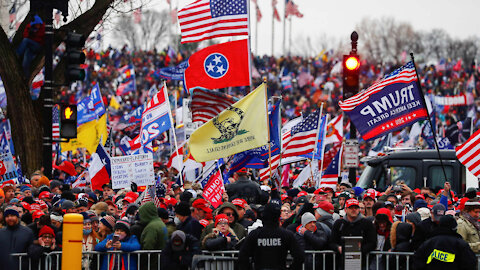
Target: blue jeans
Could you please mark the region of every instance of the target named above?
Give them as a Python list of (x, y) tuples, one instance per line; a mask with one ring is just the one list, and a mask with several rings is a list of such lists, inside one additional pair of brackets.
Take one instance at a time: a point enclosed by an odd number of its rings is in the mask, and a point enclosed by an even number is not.
[(28, 38), (24, 38), (19, 46), (17, 50), (17, 54), (20, 58), (23, 57), (22, 65), (24, 72), (25, 76), (28, 78), (30, 75), (30, 64), (39, 52), (41, 48), (41, 46), (39, 43)]

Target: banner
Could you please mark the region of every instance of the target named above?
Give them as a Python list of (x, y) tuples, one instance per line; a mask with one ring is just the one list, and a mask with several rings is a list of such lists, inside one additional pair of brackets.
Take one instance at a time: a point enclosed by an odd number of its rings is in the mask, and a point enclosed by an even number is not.
[(168, 80), (183, 81), (184, 77), (185, 70), (187, 69), (188, 65), (188, 58), (187, 60), (174, 67), (168, 67), (162, 68), (158, 70), (154, 73), (154, 76), (158, 76), (158, 78), (160, 78)]
[(126, 156), (116, 157), (111, 157), (111, 169), (112, 189), (130, 188), (131, 182), (135, 182), (138, 186), (142, 186), (153, 185), (155, 182), (153, 162), (153, 157), (151, 153), (147, 154), (143, 154)]
[(367, 89), (342, 102), (339, 102), (340, 107), (350, 118), (364, 140), (369, 140), (383, 136), (393, 131), (399, 130), (416, 122), (428, 118), (427, 111), (423, 104), (421, 92), (417, 85), (417, 78), (413, 62), (409, 62), (404, 66), (387, 75), (385, 78), (371, 86)]
[(147, 104), (145, 110), (142, 115), (140, 135), (142, 147), (148, 144), (159, 135), (164, 132), (168, 130), (173, 126), (170, 108), (170, 104), (167, 98), (166, 88), (164, 85), (153, 97)]
[(214, 173), (212, 173), (210, 178), (208, 182), (203, 189), (203, 197), (211, 203), (214, 208), (216, 208), (222, 204), (222, 196), (225, 190), (220, 170), (217, 168)]
[(262, 83), (258, 88), (206, 123), (190, 135), (190, 147), (191, 153), (197, 162), (202, 162), (230, 156), (243, 151), (259, 147), (268, 143), (268, 129), (266, 99), (266, 84)]
[(0, 142), (0, 182), (2, 183), (9, 180), (15, 179), (18, 177), (16, 168), (10, 148), (7, 133), (5, 129), (3, 129), (1, 135), (2, 136)]

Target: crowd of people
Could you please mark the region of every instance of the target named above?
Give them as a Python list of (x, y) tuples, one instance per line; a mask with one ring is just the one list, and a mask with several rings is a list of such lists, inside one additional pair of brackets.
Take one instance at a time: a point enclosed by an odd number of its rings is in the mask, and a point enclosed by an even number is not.
[[(287, 263), (294, 269), (300, 269), (303, 263), (307, 269), (324, 264), (331, 267), (333, 263), (332, 256), (314, 256), (306, 251), (332, 250), (338, 254), (336, 265), (341, 270), (345, 248), (344, 236), (360, 236), (363, 267), (370, 251), (415, 252), (414, 257), (407, 261), (403, 256), (387, 261), (393, 267), (398, 262), (402, 268), (425, 269), (475, 269), (477, 262), (475, 254), (480, 252), (480, 203), (476, 189), (468, 189), (465, 194), (455, 194), (447, 181), (442, 190), (435, 191), (426, 187), (414, 190), (400, 182), (381, 193), (373, 189), (364, 190), (346, 183), (339, 184), (336, 191), (331, 188), (316, 189), (311, 187), (272, 189), (254, 182), (246, 168), (237, 172), (222, 197), (222, 204), (215, 209), (202, 195), (202, 190), (188, 186), (180, 186), (173, 181), (168, 181), (169, 174), (157, 168), (156, 173), (164, 178), (157, 188), (163, 192), (156, 203), (152, 200), (146, 201), (137, 188), (116, 190), (106, 183), (101, 190), (72, 188), (58, 180), (50, 180), (39, 172), (24, 184), (5, 183), (0, 190), (0, 242), (9, 244), (2, 245), (2, 254), (27, 253), (33, 264), (40, 264), (48, 253), (62, 250), (62, 222), (65, 214), (78, 213), (83, 216), (83, 234), (82, 249), (85, 253), (82, 258), (82, 269), (96, 269), (97, 264), (103, 269), (134, 269), (138, 266), (165, 269), (188, 269), (192, 264), (192, 257), (203, 252), (240, 250), (238, 256), (240, 269), (249, 269), (252, 260), (256, 269), (284, 269)], [(129, 256), (128, 253), (137, 250), (161, 251), (161, 256)], [(369, 264), (386, 266), (387, 260), (382, 256), (372, 256)], [(106, 252), (111, 250), (123, 251), (114, 255), (93, 256), (90, 251)], [(19, 260), (11, 258), (4, 263), (18, 268)], [(286, 261), (288, 251), (292, 256), (292, 261)]]

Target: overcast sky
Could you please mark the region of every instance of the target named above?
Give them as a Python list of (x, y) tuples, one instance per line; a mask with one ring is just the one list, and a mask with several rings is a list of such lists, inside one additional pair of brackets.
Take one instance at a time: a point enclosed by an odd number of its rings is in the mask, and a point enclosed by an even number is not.
[[(456, 1), (438, 0), (404, 0), (400, 1), (382, 0), (296, 0), (295, 2), (299, 7), (300, 12), (304, 14), (303, 18), (294, 18), (292, 25), (293, 38), (301, 36), (309, 36), (314, 43), (323, 33), (338, 39), (343, 38), (348, 42), (351, 33), (363, 17), (373, 18), (392, 17), (398, 21), (409, 22), (415, 30), (430, 30), (436, 28), (445, 29), (452, 37), (463, 38), (480, 35), (480, 20), (478, 16), (480, 9), (480, 0), (460, 0)], [(262, 54), (271, 54), (272, 13), (271, 0), (257, 0), (263, 16), (258, 26), (259, 31), (258, 38), (258, 51)], [(282, 53), (283, 33), (283, 23), (275, 22), (275, 35), (274, 48), (277, 55)], [(253, 2), (250, 2), (251, 6), (252, 49), (255, 50), (255, 11)], [(160, 9), (167, 7), (166, 0), (153, 0), (149, 6)], [(194, 0), (172, 0), (174, 6), (178, 6), (179, 10)], [(284, 1), (278, 0), (277, 8), (282, 15), (284, 11)], [(359, 33), (360, 37), (360, 43), (363, 34)]]

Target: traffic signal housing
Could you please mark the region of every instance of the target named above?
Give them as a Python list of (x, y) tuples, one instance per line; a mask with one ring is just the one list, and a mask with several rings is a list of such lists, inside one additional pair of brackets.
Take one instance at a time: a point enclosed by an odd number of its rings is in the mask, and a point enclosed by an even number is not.
[(63, 104), (61, 105), (60, 118), (60, 137), (68, 139), (75, 138), (77, 137), (77, 106), (75, 105), (69, 105)]
[(343, 69), (343, 99), (345, 100), (358, 93), (359, 89), (359, 84), (360, 62), (360, 58), (358, 55), (351, 53), (351, 54), (343, 56), (343, 61), (342, 65)]
[(86, 58), (83, 49), (86, 40), (84, 35), (72, 32), (68, 32), (65, 42), (66, 49), (65, 56), (66, 61), (65, 76), (65, 82), (67, 86), (72, 82), (85, 79), (85, 70), (81, 67), (85, 62)]

